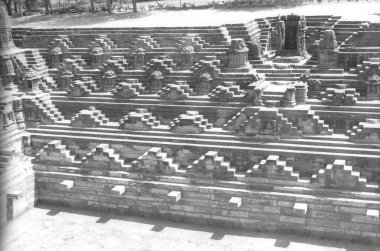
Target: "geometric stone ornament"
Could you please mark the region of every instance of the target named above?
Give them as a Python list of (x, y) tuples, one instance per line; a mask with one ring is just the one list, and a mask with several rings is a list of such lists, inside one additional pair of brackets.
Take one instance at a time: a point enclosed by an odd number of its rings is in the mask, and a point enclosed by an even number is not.
[(318, 183), (327, 188), (358, 190), (368, 189), (373, 190), (378, 189), (378, 185), (373, 185), (367, 184), (367, 179), (360, 176), (360, 172), (354, 171), (352, 166), (346, 165), (346, 160), (335, 160), (333, 164), (328, 164), (325, 169), (320, 169), (318, 173), (313, 175), (311, 181), (314, 183)]
[(179, 166), (177, 163), (173, 163), (173, 158), (167, 157), (167, 153), (162, 152), (161, 147), (153, 147), (146, 152), (136, 160), (132, 162), (131, 171), (140, 172), (167, 174), (175, 173)]
[(253, 166), (253, 168), (248, 170), (247, 172), (247, 176), (258, 177), (263, 177), (271, 179), (289, 180), (294, 181), (298, 181), (299, 179), (299, 173), (293, 171), (293, 167), (289, 167), (286, 165), (286, 161), (280, 161), (279, 156), (277, 155), (269, 155), (266, 159), (261, 161), (260, 163)]
[(204, 155), (203, 155), (198, 159), (193, 162), (193, 164), (187, 167), (187, 173), (195, 177), (206, 177), (210, 178), (229, 179), (235, 175), (236, 169), (230, 167), (230, 162), (225, 161), (223, 156), (218, 156), (218, 151), (209, 151)]
[(126, 169), (126, 165), (124, 165), (124, 160), (122, 160), (120, 154), (116, 154), (114, 149), (111, 149), (108, 144), (100, 144), (94, 149), (84, 157), (82, 159), (83, 163), (83, 167), (97, 169), (95, 168), (104, 169), (111, 169), (115, 170)]
[(208, 123), (208, 119), (206, 119), (197, 111), (187, 111), (186, 114), (182, 114), (169, 123), (169, 128), (170, 126), (171, 131), (183, 133), (202, 133), (207, 129), (212, 129), (212, 124)]

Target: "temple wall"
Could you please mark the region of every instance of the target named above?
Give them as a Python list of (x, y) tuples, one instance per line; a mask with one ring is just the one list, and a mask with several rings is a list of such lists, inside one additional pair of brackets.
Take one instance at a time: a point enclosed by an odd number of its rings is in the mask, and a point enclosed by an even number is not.
[[(250, 150), (236, 149), (230, 146), (226, 146), (212, 147), (206, 144), (202, 147), (198, 145), (184, 145), (167, 142), (162, 142), (158, 139), (146, 142), (138, 142), (134, 143), (133, 140), (128, 140), (129, 143), (115, 142), (111, 139), (103, 138), (102, 140), (66, 139), (57, 135), (50, 138), (33, 135), (32, 140), (33, 152), (36, 153), (53, 139), (60, 139), (65, 146), (75, 155), (83, 157), (98, 145), (102, 143), (108, 143), (121, 157), (132, 161), (136, 159), (149, 149), (159, 144), (174, 160), (180, 163), (182, 167), (186, 167), (202, 155), (209, 151), (218, 151), (220, 156), (231, 162), (231, 166), (237, 167), (237, 171), (244, 172), (271, 154), (277, 154), (305, 178), (310, 179), (313, 174), (318, 172), (319, 169), (326, 167), (326, 165), (333, 162), (337, 158), (346, 160), (347, 164), (355, 167), (370, 181), (380, 182), (380, 170), (377, 168), (380, 164), (380, 159), (368, 157), (361, 157), (327, 153), (328, 152), (312, 153), (298, 152), (298, 150), (294, 150), (286, 153), (274, 148)], [(311, 151), (313, 147), (304, 151)], [(252, 138), (253, 142), (258, 139)], [(186, 158), (182, 158), (185, 154)]]
[[(380, 210), (380, 202), (361, 199), (341, 199), (330, 197), (319, 198), (312, 195), (286, 193), (288, 192), (263, 192), (240, 189), (209, 187), (186, 184), (164, 182), (159, 180), (153, 181), (134, 180), (112, 177), (81, 176), (73, 174), (53, 174), (46, 172), (39, 172), (36, 178), (40, 202), (84, 209), (95, 210), (125, 214), (167, 219), (195, 224), (206, 224), (250, 230), (282, 232), (338, 239), (379, 243), (380, 238), (380, 219), (366, 215), (367, 209)], [(110, 191), (116, 186), (123, 186), (125, 190), (124, 194), (117, 195)], [(180, 198), (177, 202), (167, 197), (173, 191), (180, 192)], [(236, 197), (241, 200), (241, 205), (238, 207), (230, 202), (231, 197)], [(66, 180), (73, 181), (73, 186), (68, 189), (60, 184)], [(296, 202), (307, 207), (307, 211), (297, 210)]]
[(35, 183), (35, 176), (30, 160), (21, 161), (19, 158), (24, 158), (21, 156), (14, 156), (15, 160), (6, 167), (1, 169), (0, 182), (0, 223), (1, 225), (16, 218), (24, 212), (33, 207), (37, 198), (36, 196)]

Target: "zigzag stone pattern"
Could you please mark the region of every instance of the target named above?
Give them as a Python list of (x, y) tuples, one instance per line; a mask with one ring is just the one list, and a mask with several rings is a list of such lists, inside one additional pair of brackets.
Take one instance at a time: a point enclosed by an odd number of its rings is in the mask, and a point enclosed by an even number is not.
[[(0, 188), (1, 223), (12, 220), (37, 202), (84, 209), (131, 214), (161, 216), (178, 221), (189, 221), (250, 230), (283, 231), (332, 238), (380, 243), (379, 218), (380, 202), (380, 155), (379, 132), (380, 104), (379, 73), (379, 25), (369, 22), (344, 20), (335, 15), (315, 16), (289, 15), (254, 19), (246, 23), (196, 27), (161, 27), (57, 29), (11, 29), (8, 21), (0, 29), (4, 34), (0, 43), (1, 76), (0, 81), (0, 147), (0, 182), (6, 180), (6, 186)], [(0, 19), (8, 17), (0, 0)]]

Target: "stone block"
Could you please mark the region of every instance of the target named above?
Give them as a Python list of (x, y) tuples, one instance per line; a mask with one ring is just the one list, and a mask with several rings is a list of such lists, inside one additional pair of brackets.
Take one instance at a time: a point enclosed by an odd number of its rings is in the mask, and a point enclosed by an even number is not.
[(240, 197), (231, 197), (231, 199), (229, 201), (230, 206), (238, 208), (241, 206), (242, 202), (242, 198)]
[(20, 198), (21, 198), (22, 192), (20, 191), (15, 191), (11, 193), (6, 194), (8, 195), (7, 196), (8, 199), (17, 200)]
[(379, 219), (379, 210), (372, 209), (368, 209), (366, 213), (367, 216)]
[(125, 190), (125, 186), (117, 185), (113, 187), (111, 191), (111, 193), (116, 195), (120, 195), (124, 194)]
[(181, 198), (181, 192), (179, 191), (171, 191), (168, 195), (168, 199), (173, 202), (178, 202)]
[(65, 180), (61, 182), (60, 185), (62, 185), (65, 189), (69, 190), (70, 189), (74, 186), (74, 181), (72, 180)]
[(307, 212), (308, 206), (306, 203), (295, 203), (293, 207), (293, 215), (296, 216), (301, 217), (305, 217)]

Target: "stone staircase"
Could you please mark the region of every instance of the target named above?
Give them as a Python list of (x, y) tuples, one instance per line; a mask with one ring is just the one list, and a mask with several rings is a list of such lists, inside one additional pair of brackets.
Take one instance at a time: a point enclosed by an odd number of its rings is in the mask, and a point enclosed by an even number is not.
[(171, 122), (170, 121), (169, 126), (172, 131), (180, 131), (184, 130), (185, 133), (201, 133), (205, 131), (207, 129), (212, 129), (212, 124), (208, 123), (208, 119), (206, 119), (197, 111), (187, 111), (186, 114), (182, 114)]
[(87, 84), (83, 81), (79, 80), (75, 80), (66, 90), (68, 96), (75, 97), (87, 96), (91, 94), (92, 93), (92, 89), (89, 88)]
[[(302, 131), (300, 131), (285, 117), (275, 108), (270, 108), (262, 107), (245, 121), (240, 125), (241, 129), (244, 133), (248, 135), (254, 133), (252, 134), (274, 135), (293, 136), (298, 137), (302, 136)], [(260, 124), (262, 120), (269, 121), (276, 121), (276, 128), (272, 128), (267, 131), (264, 129), (260, 129), (261, 125)], [(253, 131), (251, 126), (258, 128)]]
[(199, 159), (195, 160), (192, 164), (187, 167), (186, 172), (187, 174), (191, 174), (191, 177), (207, 178), (226, 179), (230, 178), (235, 176), (236, 169), (231, 167), (230, 162), (226, 161), (223, 156), (219, 156), (217, 151), (209, 151), (204, 155), (202, 155)]
[(242, 38), (247, 42), (258, 39), (261, 35), (260, 24), (259, 24), (254, 20), (243, 24), (244, 23), (236, 24), (226, 24), (225, 26), (228, 32), (231, 39), (240, 38)]
[(143, 108), (139, 108), (134, 111), (135, 112), (130, 112), (119, 121), (120, 127), (124, 129), (144, 129), (148, 130), (153, 129), (160, 126), (160, 121), (158, 121), (156, 117), (152, 116), (152, 113), (148, 112), (148, 110)]
[(195, 74), (193, 75), (198, 77), (205, 72), (208, 72), (209, 74), (218, 75), (221, 71), (220, 59), (219, 61), (216, 56), (205, 56), (204, 59), (203, 59), (196, 63), (191, 67), (191, 69), (194, 73)]
[(157, 41), (153, 39), (150, 35), (143, 35), (138, 37), (133, 40), (134, 41), (133, 43), (135, 48), (143, 48), (148, 51), (151, 51), (155, 49), (160, 47), (160, 46)]
[(174, 163), (174, 160), (168, 156), (168, 154), (162, 151), (161, 147), (152, 147), (146, 152), (136, 160), (132, 162), (131, 169), (133, 171), (139, 172), (162, 173), (174, 173), (178, 170), (179, 166), (178, 164)]
[(345, 160), (335, 160), (332, 164), (328, 164), (325, 169), (320, 169), (317, 174), (313, 174), (311, 181), (314, 183), (319, 183), (328, 188), (344, 189), (365, 190), (375, 191), (380, 187), (377, 185), (367, 184), (367, 178), (361, 176), (359, 171), (354, 171), (353, 166), (347, 165)]
[(246, 108), (243, 108), (242, 110), (237, 113), (230, 119), (224, 124), (223, 123), (222, 127), (224, 130), (229, 130), (233, 131), (241, 127), (240, 126), (240, 125), (247, 120)]
[[(177, 48), (182, 48), (189, 45), (193, 46), (195, 51), (201, 51), (206, 48), (211, 46), (210, 45), (209, 43), (208, 43), (200, 37), (198, 35), (194, 34), (194, 35), (183, 37), (176, 45)], [(207, 48), (210, 49), (212, 48)]]
[(39, 87), (41, 91), (42, 90), (46, 92), (49, 92), (56, 89), (57, 88), (57, 84), (55, 80), (49, 75), (48, 71), (48, 67), (45, 60), (37, 49), (30, 49), (32, 50), (27, 50), (23, 53), (25, 57), (18, 57), (13, 61), (21, 67), (21, 69), (34, 68), (38, 71), (42, 79), (41, 78), (41, 83)]
[(227, 102), (228, 101), (238, 100), (243, 98), (244, 96), (243, 92), (240, 88), (240, 86), (235, 84), (234, 82), (230, 82), (228, 86), (219, 85), (208, 94), (211, 100), (223, 101)]
[(153, 72), (154, 70), (158, 70), (162, 72), (164, 76), (165, 75), (168, 74), (168, 75), (172, 73), (172, 71), (176, 68), (176, 64), (173, 61), (173, 59), (168, 58), (165, 56), (159, 56), (157, 57), (152, 59), (142, 68), (146, 71), (149, 72)]
[(380, 120), (368, 119), (364, 122), (360, 122), (358, 126), (353, 126), (352, 129), (347, 131), (346, 135), (349, 136), (351, 141), (358, 142), (380, 143)]
[(126, 162), (121, 158), (120, 154), (116, 154), (114, 149), (110, 148), (109, 144), (98, 144), (90, 153), (86, 154), (86, 156), (82, 158), (82, 166), (85, 167), (93, 169), (102, 169), (119, 170), (121, 169), (126, 170), (127, 167), (124, 162)]
[(356, 104), (360, 95), (360, 94), (356, 92), (355, 88), (335, 89), (337, 88), (327, 88), (326, 90), (321, 92), (320, 95), (321, 101), (326, 104), (331, 105), (346, 105), (351, 106)]
[(94, 39), (95, 43), (99, 44), (103, 49), (105, 51), (109, 51), (117, 48), (117, 45), (105, 34), (100, 34), (102, 35), (98, 35), (98, 37)]
[(279, 155), (270, 155), (264, 160), (260, 161), (260, 163), (253, 166), (252, 169), (248, 169), (246, 173), (247, 176), (258, 177), (263, 177), (273, 179), (281, 179), (285, 180), (298, 181), (300, 176), (299, 172), (294, 172), (293, 167), (287, 166), (286, 161), (281, 161)]
[(279, 109), (279, 112), (285, 117), (294, 125), (297, 125), (297, 130), (302, 131), (303, 135), (307, 134), (312, 135), (314, 134), (319, 135), (333, 135), (333, 130), (329, 128), (329, 124), (326, 124), (324, 120), (320, 119), (320, 116), (316, 115), (314, 110), (302, 109), (296, 109), (296, 110), (292, 109)]
[(178, 80), (173, 84), (168, 84), (161, 89), (157, 94), (159, 95), (161, 99), (165, 99), (174, 100), (181, 99), (185, 99), (189, 98), (189, 96), (193, 94), (193, 89), (185, 82), (187, 81), (182, 81)]
[(67, 35), (58, 35), (58, 37), (53, 39), (53, 41), (51, 41), (48, 47), (51, 49), (56, 46), (58, 46), (65, 51), (69, 49), (70, 48), (75, 47), (73, 43)]
[(61, 140), (54, 140), (50, 142), (37, 153), (31, 163), (57, 164), (62, 165), (72, 165), (79, 164), (82, 162), (80, 161), (76, 161), (76, 156), (72, 154), (71, 154), (70, 150), (68, 150), (66, 145), (62, 145), (62, 144)]
[(71, 119), (71, 126), (78, 127), (96, 127), (105, 126), (108, 124), (109, 120), (100, 110), (96, 110), (94, 106), (89, 108), (90, 109), (82, 110)]
[(115, 88), (111, 90), (111, 93), (117, 98), (134, 98), (139, 96), (145, 89), (142, 84), (138, 82), (138, 79), (125, 79), (125, 82), (122, 82), (118, 84)]
[(25, 99), (29, 100), (32, 104), (38, 107), (40, 111), (47, 123), (56, 123), (65, 119), (59, 110), (58, 112), (58, 108), (53, 104), (49, 94), (46, 93), (35, 96), (29, 96)]

